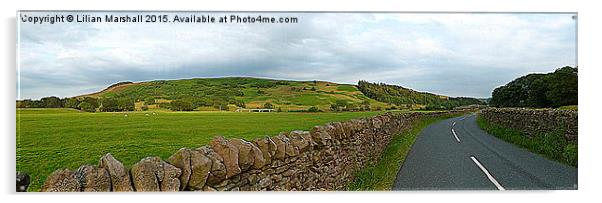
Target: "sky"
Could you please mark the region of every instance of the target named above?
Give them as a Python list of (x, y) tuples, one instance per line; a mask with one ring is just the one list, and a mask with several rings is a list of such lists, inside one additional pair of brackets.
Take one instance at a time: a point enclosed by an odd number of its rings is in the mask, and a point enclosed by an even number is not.
[[(255, 16), (260, 15), (298, 17), (298, 24), (195, 24), (157, 23), (75, 23), (35, 24), (21, 22), (18, 15), (18, 38), (17, 99), (37, 99), (48, 96), (70, 97), (98, 91), (120, 81), (143, 81), (169, 79), (240, 76), (296, 80), (318, 80), (354, 84), (359, 80), (399, 85), (413, 89), (449, 96), (490, 97), (493, 89), (525, 74), (539, 72), (551, 72), (563, 66), (576, 66), (576, 23), (571, 14), (539, 14), (509, 13), (503, 14), (451, 13), (237, 13), (242, 16)], [(196, 15), (209, 14), (213, 16), (231, 15), (236, 13), (195, 13)], [(73, 13), (22, 13), (40, 16)], [(99, 16), (112, 13), (78, 13)], [(186, 15), (192, 13), (168, 13)]]

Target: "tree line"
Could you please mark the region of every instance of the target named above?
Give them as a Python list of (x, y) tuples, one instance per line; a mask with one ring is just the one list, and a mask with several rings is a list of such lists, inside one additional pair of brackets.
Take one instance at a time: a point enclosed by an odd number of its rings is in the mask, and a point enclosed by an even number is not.
[(525, 75), (514, 80), (503, 86), (496, 88), (492, 93), (492, 97), (490, 101), (490, 105), (496, 107), (519, 107), (554, 108), (569, 105), (578, 105), (578, 72), (577, 67), (566, 66), (558, 69), (553, 72), (545, 74), (538, 73)]
[(54, 96), (49, 97), (45, 97), (38, 100), (27, 99), (25, 100), (17, 101), (17, 108), (71, 108), (80, 110), (88, 112), (109, 112), (132, 111), (136, 108), (133, 100), (128, 99), (110, 98), (102, 98), (100, 99), (91, 97), (75, 98), (61, 98)]
[(475, 98), (463, 97), (445, 97), (431, 93), (419, 92), (410, 89), (395, 85), (391, 85), (383, 83), (371, 83), (366, 81), (360, 80), (357, 87), (362, 93), (368, 97), (384, 103), (394, 104), (400, 107), (404, 107), (408, 108), (415, 104), (420, 104), (425, 106), (424, 109), (429, 110), (435, 110), (452, 109), (456, 107), (474, 104), (483, 104), (485, 103)]

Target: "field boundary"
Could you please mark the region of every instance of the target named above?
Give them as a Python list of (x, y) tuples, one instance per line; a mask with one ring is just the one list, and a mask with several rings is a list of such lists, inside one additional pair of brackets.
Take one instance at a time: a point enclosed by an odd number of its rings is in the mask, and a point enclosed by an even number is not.
[(250, 141), (239, 139), (226, 139), (222, 137), (215, 137), (210, 144), (195, 149), (183, 148), (164, 161), (159, 157), (148, 157), (141, 160), (129, 169), (111, 155), (107, 154), (101, 158), (97, 166), (84, 165), (75, 170), (64, 169), (58, 170), (49, 175), (42, 187), (42, 191), (64, 192), (87, 191), (180, 191), (184, 190), (209, 191), (312, 190), (345, 190), (348, 184), (355, 179), (354, 174), (366, 166), (376, 164), (392, 139), (397, 135), (410, 129), (417, 120), (459, 113), (454, 111), (449, 112), (417, 113), (392, 113), (341, 122), (332, 122), (325, 125), (315, 127), (310, 131), (293, 131), (280, 134), (276, 136), (260, 138)]
[(410, 129), (396, 135), (392, 138), (391, 142), (384, 151), (381, 157), (377, 163), (365, 167), (356, 173), (355, 178), (347, 187), (347, 190), (360, 191), (367, 191), (382, 190), (387, 191), (391, 189), (399, 171), (404, 162), (407, 155), (421, 131), (429, 125), (436, 122), (446, 119), (451, 118), (465, 114), (465, 112), (461, 112), (457, 113), (450, 113), (437, 116), (420, 118), (413, 122)]
[(576, 167), (578, 166), (578, 145), (577, 128), (578, 124), (577, 119), (577, 111), (568, 110), (546, 109), (506, 108), (489, 108), (481, 111), (477, 117), (477, 123), (481, 129), (494, 136), (552, 160)]

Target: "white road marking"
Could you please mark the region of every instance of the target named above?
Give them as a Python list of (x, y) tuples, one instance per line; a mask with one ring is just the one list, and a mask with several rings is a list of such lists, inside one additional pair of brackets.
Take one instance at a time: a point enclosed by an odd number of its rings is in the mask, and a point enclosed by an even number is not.
[(490, 181), (491, 182), (496, 186), (498, 190), (505, 190), (499, 183), (488, 171), (474, 156), (471, 156), (472, 161), (478, 166), (487, 177)]
[(460, 141), (458, 137), (453, 128), (451, 130), (454, 136), (458, 143), (460, 143)]
[(455, 120), (452, 125), (453, 128), (456, 124)]

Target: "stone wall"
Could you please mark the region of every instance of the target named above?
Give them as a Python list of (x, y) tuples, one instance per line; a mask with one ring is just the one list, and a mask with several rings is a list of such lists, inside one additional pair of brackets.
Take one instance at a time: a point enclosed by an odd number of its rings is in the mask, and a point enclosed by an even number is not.
[(518, 130), (529, 136), (532, 136), (538, 133), (542, 133), (551, 132), (559, 130), (563, 133), (566, 139), (570, 141), (577, 141), (578, 119), (578, 115), (577, 111), (552, 109), (537, 109), (515, 108), (489, 108), (481, 110), (479, 116), (492, 123), (500, 125), (504, 127)]
[(453, 112), (435, 113), (388, 114), (342, 122), (334, 122), (321, 126), (316, 126), (310, 131), (295, 131), (282, 133), (277, 136), (260, 138), (250, 141), (238, 139), (226, 139), (222, 137), (215, 137), (209, 145), (193, 149), (184, 148), (179, 150), (165, 161), (157, 157), (148, 157), (133, 165), (130, 170), (108, 153), (100, 159), (98, 166), (85, 165), (75, 170), (62, 169), (54, 172), (49, 176), (43, 186), (41, 191), (220, 191), (306, 190), (344, 190), (346, 185), (353, 180), (354, 173), (366, 165), (377, 161), (393, 136), (411, 127), (413, 122), (421, 117), (432, 117)]

